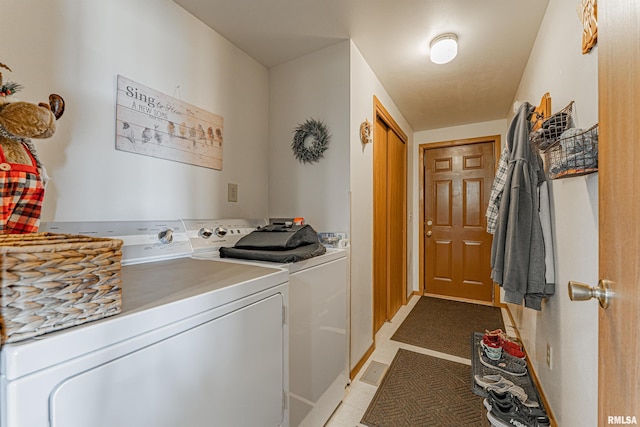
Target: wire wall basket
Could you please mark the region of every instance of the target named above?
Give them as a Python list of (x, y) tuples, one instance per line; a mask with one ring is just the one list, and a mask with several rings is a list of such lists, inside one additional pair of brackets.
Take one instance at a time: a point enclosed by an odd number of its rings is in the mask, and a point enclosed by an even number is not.
[(530, 134), (530, 140), (532, 145), (539, 150), (544, 152), (552, 147), (558, 140), (564, 132), (573, 127), (573, 107), (574, 101), (558, 112), (543, 120), (541, 127)]
[(556, 179), (584, 175), (598, 171), (598, 123), (587, 130), (574, 128), (564, 131), (556, 141), (543, 151), (548, 175), (551, 179)]

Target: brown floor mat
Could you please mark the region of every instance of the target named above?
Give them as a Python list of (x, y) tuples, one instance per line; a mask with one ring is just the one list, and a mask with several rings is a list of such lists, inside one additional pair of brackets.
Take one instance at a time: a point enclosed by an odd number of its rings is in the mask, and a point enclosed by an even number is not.
[(464, 358), (471, 359), (471, 351), (469, 343), (469, 336), (474, 332), (482, 332), (499, 328), (505, 328), (502, 318), (501, 310), (496, 307), (492, 307), (428, 297), (421, 297), (415, 306), (391, 338), (393, 340)]
[[(363, 417), (361, 423), (371, 427), (405, 427), (422, 426), (426, 427), (461, 426), (489, 426), (483, 404), (483, 398), (471, 393), (471, 367), (466, 365), (417, 353), (400, 348)], [(465, 344), (469, 345), (468, 336)]]

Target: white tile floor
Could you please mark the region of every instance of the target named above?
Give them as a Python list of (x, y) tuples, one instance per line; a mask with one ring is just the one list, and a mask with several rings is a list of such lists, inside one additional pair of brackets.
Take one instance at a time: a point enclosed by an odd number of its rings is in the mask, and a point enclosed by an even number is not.
[[(398, 349), (402, 348), (416, 352), (465, 364), (471, 366), (471, 360), (454, 356), (391, 340), (392, 336), (408, 315), (419, 299), (417, 296), (413, 296), (406, 306), (401, 307), (392, 320), (384, 324), (376, 335), (376, 348), (350, 385), (341, 404), (324, 427), (366, 427), (360, 422), (376, 391), (377, 387), (361, 381), (360, 378), (367, 369), (369, 364), (373, 360), (390, 365)], [(509, 317), (504, 309), (502, 311), (506, 332), (510, 335), (515, 335)]]

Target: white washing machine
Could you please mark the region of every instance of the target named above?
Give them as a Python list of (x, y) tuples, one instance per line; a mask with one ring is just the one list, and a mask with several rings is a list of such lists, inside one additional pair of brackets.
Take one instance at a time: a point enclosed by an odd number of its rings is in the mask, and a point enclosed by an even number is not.
[[(290, 380), (289, 401), (290, 427), (303, 426), (316, 427), (324, 425), (344, 397), (345, 389), (349, 382), (348, 363), (348, 275), (346, 249), (328, 249), (325, 254), (293, 263), (278, 263), (222, 258), (224, 262), (236, 264), (277, 267), (289, 272), (289, 376)], [(231, 219), (227, 220), (183, 220), (194, 251), (194, 257), (208, 259), (219, 259), (219, 248), (233, 246), (241, 237), (266, 224), (266, 220)]]
[(285, 315), (288, 302), (287, 272), (281, 269), (194, 259), (181, 221), (143, 222), (114, 223), (43, 223), (42, 231), (120, 238), (124, 240), (122, 277), (123, 305), (121, 314), (24, 341), (5, 345), (0, 349), (0, 426), (5, 427), (67, 427), (288, 426), (288, 328)]

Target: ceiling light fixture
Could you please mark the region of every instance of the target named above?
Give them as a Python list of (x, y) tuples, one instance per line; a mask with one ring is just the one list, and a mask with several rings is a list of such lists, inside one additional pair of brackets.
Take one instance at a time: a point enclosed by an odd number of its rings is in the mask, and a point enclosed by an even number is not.
[(435, 37), (430, 44), (430, 58), (433, 63), (440, 64), (444, 64), (449, 62), (455, 58), (457, 54), (457, 35), (452, 33), (448, 33)]

